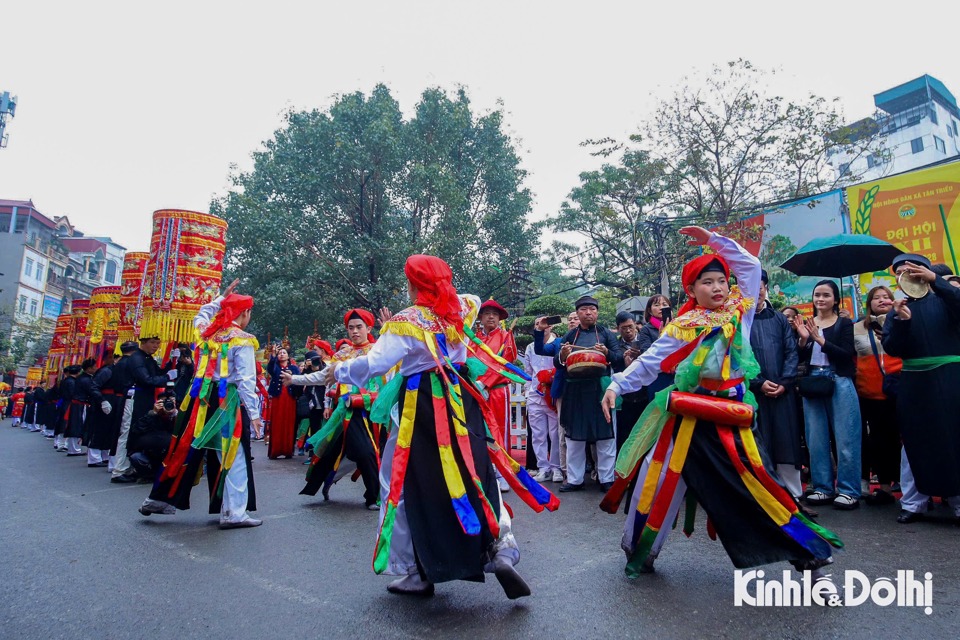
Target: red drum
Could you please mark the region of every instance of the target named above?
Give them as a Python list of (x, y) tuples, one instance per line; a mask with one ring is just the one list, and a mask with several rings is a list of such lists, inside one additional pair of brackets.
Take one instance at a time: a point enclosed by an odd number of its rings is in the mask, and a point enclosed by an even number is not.
[[(354, 409), (370, 409), (370, 405), (377, 399), (377, 392), (362, 392), (364, 393), (350, 394), (348, 397), (347, 407)], [(369, 399), (369, 406), (367, 403), (367, 399)]]
[(752, 425), (754, 415), (753, 408), (745, 403), (727, 399), (675, 391), (670, 394), (668, 405), (668, 411), (681, 416), (688, 416), (722, 425), (727, 425), (739, 427), (748, 427)]
[(598, 351), (588, 349), (575, 351), (568, 356), (565, 362), (568, 376), (574, 378), (599, 378), (604, 376), (608, 366), (606, 356)]

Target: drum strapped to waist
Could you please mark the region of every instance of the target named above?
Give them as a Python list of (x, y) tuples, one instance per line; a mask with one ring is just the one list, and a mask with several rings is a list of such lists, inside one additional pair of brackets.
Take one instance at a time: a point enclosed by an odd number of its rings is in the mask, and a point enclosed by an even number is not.
[(363, 393), (350, 394), (347, 399), (347, 407), (353, 409), (365, 409), (369, 410), (371, 406), (377, 397), (377, 392), (361, 392)]
[(670, 395), (668, 403), (668, 411), (678, 416), (687, 416), (721, 425), (726, 425), (738, 427), (748, 427), (752, 425), (754, 414), (753, 407), (743, 402), (710, 396), (683, 392), (673, 391)]
[(590, 349), (581, 349), (573, 352), (566, 359), (565, 364), (567, 372), (567, 376), (573, 378), (599, 378), (604, 376), (608, 367), (606, 355), (598, 351)]

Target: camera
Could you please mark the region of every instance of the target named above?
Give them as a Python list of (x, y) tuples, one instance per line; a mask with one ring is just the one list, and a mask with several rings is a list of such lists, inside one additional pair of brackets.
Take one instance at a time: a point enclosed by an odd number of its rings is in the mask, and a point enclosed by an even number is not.
[(322, 359), (319, 357), (315, 357), (310, 360), (310, 364), (311, 363), (313, 367), (320, 368), (322, 364)]
[(163, 407), (164, 411), (169, 412), (173, 412), (176, 408), (176, 404), (175, 399), (171, 397), (168, 397), (163, 400)]

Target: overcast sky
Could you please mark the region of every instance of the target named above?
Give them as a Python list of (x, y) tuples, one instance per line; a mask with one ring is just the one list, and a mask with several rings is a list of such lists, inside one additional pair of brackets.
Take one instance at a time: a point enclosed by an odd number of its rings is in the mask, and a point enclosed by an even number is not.
[(19, 0), (0, 7), (0, 89), (20, 96), (17, 116), (8, 122), (9, 147), (0, 151), (0, 198), (29, 199), (46, 215), (65, 215), (87, 235), (109, 235), (129, 250), (148, 249), (151, 212), (164, 207), (206, 211), (212, 197), (226, 191), (231, 163), (249, 169), (251, 153), (279, 127), (285, 110), (329, 107), (335, 95), (387, 84), (408, 115), (425, 87), (466, 85), (475, 108), (486, 112), (502, 101), (535, 196), (534, 217), (539, 220), (555, 211), (582, 171), (596, 164), (578, 144), (586, 138), (627, 136), (684, 74), (743, 56), (761, 67), (779, 67), (776, 89), (797, 98), (807, 91), (840, 98), (849, 121), (871, 114), (873, 94), (928, 72), (960, 94), (956, 35), (960, 17), (955, 1), (899, 2), (566, 2), (479, 1), (233, 2), (51, 2)]

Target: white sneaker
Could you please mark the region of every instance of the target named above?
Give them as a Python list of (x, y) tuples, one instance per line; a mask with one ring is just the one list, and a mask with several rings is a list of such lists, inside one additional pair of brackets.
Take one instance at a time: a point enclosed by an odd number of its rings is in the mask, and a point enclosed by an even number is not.
[(552, 481), (555, 483), (562, 483), (564, 479), (561, 469), (554, 469), (552, 476)]
[(497, 480), (499, 488), (502, 493), (509, 493), (511, 490), (509, 485), (505, 478), (500, 477)]
[(545, 482), (549, 480), (551, 476), (548, 470), (544, 469), (540, 469), (533, 479), (538, 482)]

